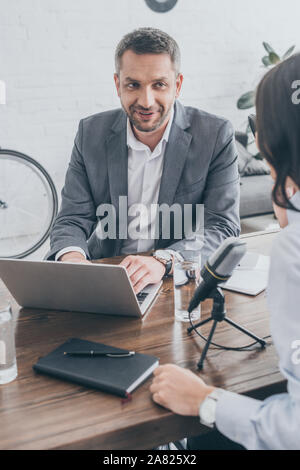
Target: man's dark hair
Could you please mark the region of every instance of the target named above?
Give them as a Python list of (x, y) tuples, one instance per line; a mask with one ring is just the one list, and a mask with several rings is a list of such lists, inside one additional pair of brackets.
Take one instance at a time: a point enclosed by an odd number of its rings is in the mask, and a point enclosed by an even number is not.
[(148, 28), (139, 28), (124, 36), (117, 46), (115, 54), (115, 61), (116, 73), (119, 74), (121, 66), (121, 59), (126, 50), (130, 50), (137, 54), (162, 54), (164, 53), (169, 55), (174, 66), (176, 77), (180, 70), (180, 51), (178, 45), (175, 40), (166, 33), (158, 29), (151, 28), (147, 27)]
[(297, 210), (294, 205), (290, 202), (285, 187), (288, 176), (300, 187), (300, 104), (294, 104), (292, 97), (294, 91), (292, 87), (294, 82), (300, 80), (300, 54), (295, 54), (275, 67), (264, 76), (258, 87), (256, 95), (256, 108), (258, 140), (260, 150), (262, 154), (273, 167), (276, 172), (276, 179), (272, 194), (274, 202), (281, 207)]

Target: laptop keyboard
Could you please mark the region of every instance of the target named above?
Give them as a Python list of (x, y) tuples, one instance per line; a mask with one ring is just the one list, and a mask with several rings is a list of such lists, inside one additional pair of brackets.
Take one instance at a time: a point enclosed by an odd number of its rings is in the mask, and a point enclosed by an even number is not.
[(150, 293), (143, 292), (139, 292), (141, 293), (137, 294), (137, 299), (139, 303), (139, 305), (141, 305), (149, 294)]

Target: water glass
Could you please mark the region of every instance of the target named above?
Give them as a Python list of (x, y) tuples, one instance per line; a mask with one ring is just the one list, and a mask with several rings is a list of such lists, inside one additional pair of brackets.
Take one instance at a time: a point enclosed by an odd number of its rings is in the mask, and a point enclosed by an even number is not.
[(174, 265), (173, 281), (174, 287), (174, 303), (175, 319), (182, 322), (196, 321), (200, 319), (201, 311), (201, 307), (200, 303), (189, 315), (188, 308), (195, 291), (201, 280), (200, 272), (201, 270), (201, 256), (199, 252), (191, 252), (187, 253), (181, 252), (183, 259), (182, 261), (176, 261)]
[(5, 306), (0, 306), (0, 384), (5, 384), (10, 382), (17, 377), (17, 369), (15, 347), (15, 331), (11, 308), (9, 304)]

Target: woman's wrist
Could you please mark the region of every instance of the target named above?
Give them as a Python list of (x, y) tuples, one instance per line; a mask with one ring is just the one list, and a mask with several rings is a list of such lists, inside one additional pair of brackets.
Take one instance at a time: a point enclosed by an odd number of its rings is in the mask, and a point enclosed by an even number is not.
[(199, 408), (200, 406), (207, 397), (209, 395), (214, 391), (216, 387), (210, 386), (205, 385), (205, 387), (202, 383), (200, 388), (199, 386), (199, 392), (195, 401), (195, 404), (193, 408), (193, 414), (194, 416), (198, 416), (199, 412)]

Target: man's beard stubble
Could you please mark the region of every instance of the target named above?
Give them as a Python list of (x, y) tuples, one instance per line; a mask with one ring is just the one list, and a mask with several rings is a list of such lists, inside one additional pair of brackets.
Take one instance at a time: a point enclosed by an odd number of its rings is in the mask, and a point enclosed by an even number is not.
[(123, 105), (121, 101), (122, 107), (128, 117), (131, 124), (133, 126), (139, 131), (142, 132), (149, 133), (154, 131), (161, 127), (170, 114), (171, 110), (174, 105), (174, 101), (166, 113), (164, 113), (164, 107), (160, 105), (160, 117), (156, 123), (150, 128), (145, 129), (141, 123), (137, 120), (134, 117), (134, 113), (137, 109), (141, 111), (150, 112), (150, 111), (144, 108), (138, 107), (140, 108), (135, 108), (133, 104), (129, 108), (129, 113)]

